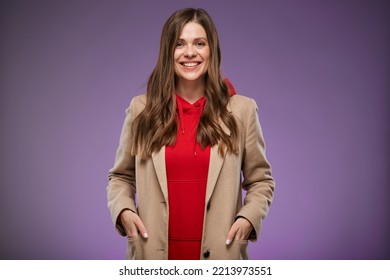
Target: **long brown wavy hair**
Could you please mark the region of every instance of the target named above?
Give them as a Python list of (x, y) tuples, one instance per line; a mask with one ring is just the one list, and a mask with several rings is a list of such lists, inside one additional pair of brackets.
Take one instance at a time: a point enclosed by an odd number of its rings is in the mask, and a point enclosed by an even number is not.
[[(217, 31), (213, 22), (205, 10), (187, 8), (173, 13), (163, 27), (157, 64), (150, 76), (147, 84), (146, 105), (144, 109), (134, 120), (132, 130), (134, 137), (131, 146), (132, 155), (137, 155), (144, 159), (150, 157), (154, 152), (158, 152), (164, 145), (173, 145), (176, 139), (178, 127), (176, 115), (175, 85), (176, 79), (174, 68), (174, 51), (184, 25), (190, 22), (195, 22), (199, 24), (205, 29), (210, 50), (209, 66), (204, 77), (204, 84), (206, 104), (199, 122), (196, 139), (203, 149), (208, 145), (213, 146), (218, 144), (218, 151), (222, 155), (226, 152), (237, 153), (238, 129), (235, 119), (227, 110), (227, 106), (230, 96), (227, 86), (223, 80), (220, 69), (221, 61), (221, 53)], [(225, 134), (219, 122), (220, 118), (230, 131), (230, 135)]]

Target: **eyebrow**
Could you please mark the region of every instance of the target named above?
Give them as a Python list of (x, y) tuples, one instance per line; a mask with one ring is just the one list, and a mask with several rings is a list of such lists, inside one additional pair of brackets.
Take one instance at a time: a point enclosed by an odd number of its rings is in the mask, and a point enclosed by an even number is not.
[[(202, 40), (200, 39), (205, 40), (207, 41), (207, 38), (203, 37), (197, 37), (193, 39), (194, 41), (197, 40)], [(184, 38), (180, 38), (177, 40), (181, 40), (186, 41)]]

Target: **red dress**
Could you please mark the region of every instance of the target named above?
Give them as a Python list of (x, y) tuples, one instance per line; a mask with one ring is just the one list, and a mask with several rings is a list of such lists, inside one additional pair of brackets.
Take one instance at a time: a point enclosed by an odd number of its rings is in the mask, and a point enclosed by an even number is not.
[(165, 154), (168, 186), (169, 213), (168, 254), (168, 259), (187, 259), (200, 259), (201, 244), (203, 227), (206, 188), (210, 154), (210, 148), (208, 145), (203, 151), (196, 141), (196, 133), (199, 121), (201, 115), (206, 101), (204, 96), (193, 104), (191, 104), (176, 94), (177, 109), (179, 117), (179, 127), (176, 142), (173, 146), (167, 146)]

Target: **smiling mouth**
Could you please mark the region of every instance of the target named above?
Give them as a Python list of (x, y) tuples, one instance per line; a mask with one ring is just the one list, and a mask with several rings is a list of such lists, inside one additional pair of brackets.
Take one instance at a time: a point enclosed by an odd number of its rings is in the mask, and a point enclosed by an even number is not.
[(181, 62), (180, 64), (186, 67), (195, 67), (199, 65), (200, 64), (202, 63), (200, 62)]

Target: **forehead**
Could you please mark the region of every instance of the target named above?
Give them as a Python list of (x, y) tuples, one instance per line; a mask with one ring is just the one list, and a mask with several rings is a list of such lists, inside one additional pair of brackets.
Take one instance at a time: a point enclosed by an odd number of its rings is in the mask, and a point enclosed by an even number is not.
[(207, 35), (205, 29), (198, 23), (194, 22), (190, 22), (186, 24), (185, 24), (180, 34), (179, 38), (182, 39), (189, 40), (197, 38), (203, 38), (207, 39)]

